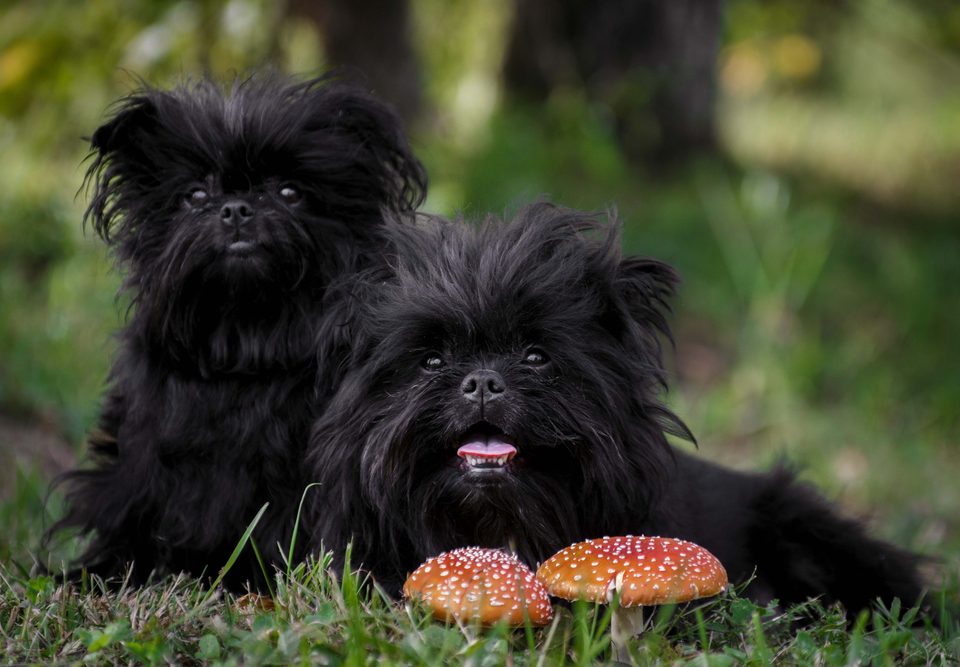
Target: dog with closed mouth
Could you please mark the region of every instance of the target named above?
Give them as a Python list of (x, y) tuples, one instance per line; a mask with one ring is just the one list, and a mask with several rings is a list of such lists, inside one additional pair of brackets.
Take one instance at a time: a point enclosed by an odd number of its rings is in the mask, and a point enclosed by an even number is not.
[[(89, 542), (75, 566), (109, 578), (131, 572), (134, 583), (142, 583), (155, 571), (217, 574), (264, 503), (269, 505), (252, 536), (268, 564), (280, 562), (278, 546), (289, 539), (297, 506), (307, 480), (302, 464), (310, 426), (334, 382), (333, 368), (320, 368), (315, 351), (328, 330), (326, 287), (339, 277), (380, 262), (383, 215), (406, 216), (422, 202), (427, 180), (392, 110), (359, 88), (329, 77), (301, 81), (266, 71), (227, 86), (204, 79), (168, 90), (147, 87), (119, 101), (112, 118), (94, 132), (87, 181), (94, 191), (85, 217), (110, 248), (123, 277), (122, 296), (130, 302), (129, 321), (121, 332), (98, 427), (89, 440), (90, 463), (65, 475), (66, 513), (47, 536), (73, 529)], [(236, 587), (260, 580), (260, 569), (249, 548), (225, 581)]]
[(747, 593), (759, 601), (797, 602), (816, 596), (857, 611), (877, 599), (916, 604), (923, 588), (916, 555), (871, 537), (785, 469), (762, 473), (737, 472), (702, 460), (669, 445), (666, 434), (691, 437), (684, 424), (660, 400), (666, 382), (661, 342), (670, 336), (666, 311), (678, 279), (673, 269), (657, 260), (621, 256), (618, 224), (540, 202), (523, 209), (508, 223), (492, 219), (477, 225), (440, 221), (390, 229), (396, 255), (390, 269), (355, 280), (350, 291), (359, 304), (350, 370), (314, 428), (307, 457), (314, 479), (322, 483), (313, 505), (314, 548), (327, 547), (339, 557), (352, 542), (352, 564), (367, 568), (388, 591), (397, 592), (404, 578), (426, 558), (465, 545), (510, 548), (532, 567), (574, 541), (606, 535), (647, 534), (678, 537), (700, 543), (720, 558), (734, 582), (751, 580)]

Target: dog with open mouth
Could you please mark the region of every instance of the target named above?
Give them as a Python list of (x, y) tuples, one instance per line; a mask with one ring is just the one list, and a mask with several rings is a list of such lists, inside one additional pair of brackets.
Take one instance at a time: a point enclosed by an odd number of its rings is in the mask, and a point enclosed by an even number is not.
[(431, 555), (467, 545), (510, 548), (532, 567), (572, 542), (605, 535), (648, 534), (678, 537), (699, 543), (719, 557), (734, 581), (752, 580), (747, 593), (759, 601), (798, 602), (817, 595), (857, 611), (878, 599), (915, 604), (923, 589), (917, 556), (868, 536), (860, 524), (842, 516), (824, 499), (784, 470), (756, 474), (731, 471), (671, 447), (665, 434), (691, 437), (685, 426), (660, 400), (666, 381), (660, 342), (670, 335), (666, 315), (677, 278), (672, 268), (655, 260), (621, 256), (618, 226), (582, 213), (539, 202), (523, 209), (509, 223), (491, 219), (478, 226), (439, 220), (390, 230), (397, 256), (390, 272), (365, 276), (350, 288), (361, 305), (349, 372), (314, 428), (307, 458), (315, 480), (322, 483), (310, 509), (315, 548), (326, 547), (339, 559), (352, 542), (352, 565), (367, 568), (385, 589), (396, 594), (406, 575)]

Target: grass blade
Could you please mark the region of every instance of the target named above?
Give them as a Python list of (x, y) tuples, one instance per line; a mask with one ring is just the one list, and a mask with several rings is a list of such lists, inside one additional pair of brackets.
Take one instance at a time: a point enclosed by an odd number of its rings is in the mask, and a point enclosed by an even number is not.
[(247, 527), (226, 563), (220, 571), (217, 577), (211, 585), (206, 597), (208, 598), (214, 593), (224, 578), (229, 572), (239, 557), (269, 505), (269, 502), (263, 505)]

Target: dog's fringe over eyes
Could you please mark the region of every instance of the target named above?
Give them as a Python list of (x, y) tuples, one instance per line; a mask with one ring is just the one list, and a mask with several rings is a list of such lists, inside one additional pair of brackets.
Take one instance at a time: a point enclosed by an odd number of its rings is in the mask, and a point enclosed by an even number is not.
[(394, 226), (388, 231), (397, 258), (374, 274), (355, 276), (342, 287), (359, 302), (350, 370), (313, 430), (307, 459), (320, 486), (310, 514), (316, 540), (340, 553), (352, 539), (354, 556), (388, 589), (397, 590), (408, 572), (439, 551), (470, 545), (512, 548), (532, 567), (572, 541), (609, 535), (646, 533), (680, 537), (702, 544), (719, 557), (736, 582), (756, 574), (747, 591), (757, 600), (791, 602), (818, 595), (857, 610), (879, 598), (916, 603), (922, 588), (915, 556), (871, 538), (785, 470), (762, 474), (737, 473), (691, 456), (669, 445), (666, 434), (692, 438), (686, 427), (661, 401), (666, 382), (661, 341), (670, 337), (667, 318), (678, 275), (664, 262), (620, 255), (619, 223), (539, 202), (524, 208), (510, 221), (491, 219), (476, 225), (436, 219), (417, 226)]
[[(90, 198), (84, 221), (110, 246), (131, 308), (113, 365), (99, 423), (90, 440), (90, 462), (60, 480), (67, 492), (67, 513), (50, 534), (77, 529), (90, 543), (77, 565), (107, 576), (120, 573), (132, 561), (135, 581), (144, 581), (153, 570), (217, 573), (260, 506), (270, 503), (253, 536), (271, 563), (282, 562), (276, 545), (289, 539), (291, 522), (307, 479), (301, 462), (310, 425), (336, 380), (336, 366), (321, 367), (316, 351), (330, 344), (323, 336), (349, 336), (342, 328), (325, 322), (328, 313), (344, 310), (328, 298), (327, 287), (341, 276), (382, 263), (383, 217), (405, 218), (424, 200), (426, 173), (412, 153), (396, 114), (364, 91), (332, 77), (297, 81), (269, 71), (224, 86), (208, 80), (191, 81), (169, 91), (145, 86), (118, 102), (110, 119), (93, 133), (86, 185)], [(233, 567), (225, 583), (238, 586), (258, 575), (253, 557)]]

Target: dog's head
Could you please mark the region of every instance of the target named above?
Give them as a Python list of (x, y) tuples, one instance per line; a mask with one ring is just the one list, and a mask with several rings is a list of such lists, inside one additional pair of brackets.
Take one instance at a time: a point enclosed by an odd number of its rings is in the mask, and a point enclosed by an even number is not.
[(464, 544), (503, 546), (509, 544), (534, 562), (581, 535), (638, 524), (655, 499), (669, 449), (663, 431), (687, 432), (658, 399), (664, 384), (660, 339), (669, 335), (664, 310), (676, 280), (673, 270), (658, 261), (620, 256), (618, 227), (587, 215), (541, 203), (524, 208), (511, 222), (488, 221), (479, 226), (440, 222), (392, 230), (399, 254), (392, 277), (369, 282), (360, 297), (368, 305), (355, 349), (355, 371), (350, 373), (314, 433), (313, 456), (322, 480), (341, 490), (342, 511), (330, 515), (357, 517), (357, 493), (376, 516), (371, 526), (340, 527), (341, 532), (374, 531), (402, 552), (412, 544), (421, 556)]
[(146, 88), (120, 101), (114, 117), (92, 134), (92, 161), (86, 178), (93, 191), (86, 218), (110, 245), (127, 276), (126, 287), (142, 309), (156, 314), (151, 328), (159, 334), (169, 327), (182, 329), (180, 337), (187, 338), (204, 311), (227, 321), (252, 308), (251, 320), (264, 319), (261, 305), (289, 304), (297, 299), (316, 300), (318, 290), (376, 243), (383, 211), (411, 211), (423, 200), (425, 172), (410, 150), (397, 117), (384, 105), (356, 88), (326, 78), (299, 82), (266, 72), (226, 88), (204, 80), (168, 91)]

